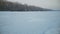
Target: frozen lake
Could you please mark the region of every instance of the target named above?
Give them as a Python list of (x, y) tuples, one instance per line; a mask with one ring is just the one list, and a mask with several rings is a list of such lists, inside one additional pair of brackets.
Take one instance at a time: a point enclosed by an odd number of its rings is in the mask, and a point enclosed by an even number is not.
[(46, 12), (48, 11), (44, 12), (0, 12), (0, 33), (3, 34), (59, 34), (60, 29), (59, 31), (60, 25), (59, 27), (60, 21), (60, 12), (58, 11), (53, 12), (55, 11), (53, 11), (49, 12), (51, 11)]

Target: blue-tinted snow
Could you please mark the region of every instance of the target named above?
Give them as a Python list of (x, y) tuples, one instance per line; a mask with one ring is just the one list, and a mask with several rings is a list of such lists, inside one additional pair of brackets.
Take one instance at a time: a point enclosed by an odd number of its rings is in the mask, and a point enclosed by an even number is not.
[(55, 11), (52, 12), (48, 11), (49, 12), (45, 11), (47, 12), (0, 12), (0, 33), (3, 34), (59, 34), (59, 30), (58, 32), (59, 29), (60, 19), (60, 12), (58, 11), (53, 12)]

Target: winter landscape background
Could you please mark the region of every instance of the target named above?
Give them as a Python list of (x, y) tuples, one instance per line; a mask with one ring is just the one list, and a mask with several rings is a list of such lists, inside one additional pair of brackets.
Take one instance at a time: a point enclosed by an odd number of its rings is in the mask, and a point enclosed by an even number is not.
[(60, 10), (60, 6), (59, 2), (60, 4), (59, 0), (0, 0), (0, 11), (49, 11), (56, 10)]
[(39, 12), (35, 11), (37, 12), (0, 12), (0, 34), (59, 34), (60, 30), (60, 24), (59, 26), (60, 22), (60, 12), (58, 11), (45, 11), (41, 12), (37, 11)]
[(8, 1), (20, 3), (30, 5), (36, 6), (49, 9), (60, 10), (60, 0), (6, 0)]

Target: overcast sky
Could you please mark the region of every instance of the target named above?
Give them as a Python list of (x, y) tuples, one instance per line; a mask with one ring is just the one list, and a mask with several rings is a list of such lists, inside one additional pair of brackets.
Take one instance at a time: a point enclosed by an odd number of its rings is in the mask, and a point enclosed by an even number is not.
[(56, 9), (60, 9), (59, 2), (59, 0), (9, 0), (9, 1), (22, 3), (23, 4), (33, 5), (45, 8)]

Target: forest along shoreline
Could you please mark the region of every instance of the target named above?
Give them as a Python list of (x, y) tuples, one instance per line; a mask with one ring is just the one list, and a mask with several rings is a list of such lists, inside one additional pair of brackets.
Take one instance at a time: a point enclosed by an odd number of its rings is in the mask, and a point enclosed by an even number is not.
[(0, 11), (51, 11), (53, 10), (49, 9), (39, 7), (33, 6), (29, 6), (26, 4), (17, 3), (13, 2), (5, 1), (0, 1)]

